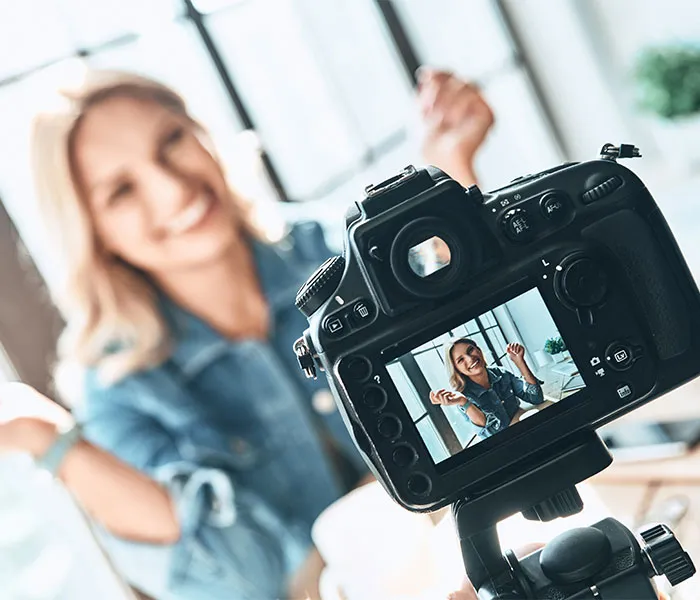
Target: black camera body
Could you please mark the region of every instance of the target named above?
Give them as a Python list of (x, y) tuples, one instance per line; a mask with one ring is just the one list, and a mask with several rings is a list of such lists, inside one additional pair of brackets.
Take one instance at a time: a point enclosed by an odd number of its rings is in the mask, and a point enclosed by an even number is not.
[[(514, 562), (501, 555), (494, 523), (518, 511), (540, 521), (575, 513), (583, 507), (574, 486), (609, 465), (612, 459), (594, 430), (700, 374), (700, 295), (675, 241), (652, 195), (634, 173), (616, 162), (619, 157), (639, 155), (636, 147), (605, 145), (599, 160), (561, 165), (537, 174), (520, 177), (504, 187), (483, 195), (476, 185), (466, 189), (436, 168), (410, 168), (374, 187), (347, 212), (344, 256), (331, 257), (311, 277), (297, 295), (297, 306), (308, 317), (309, 327), (294, 346), (301, 365), (311, 377), (319, 366), (327, 375), (348, 428), (377, 478), (396, 501), (412, 511), (430, 511), (452, 503), (470, 577), (484, 598), (517, 597), (509, 589), (527, 590), (519, 578), (525, 568), (527, 586), (557, 586), (557, 597), (579, 597), (573, 589), (593, 585), (593, 574), (567, 584), (542, 571), (540, 557)], [(450, 389), (458, 404), (442, 407), (431, 400), (437, 388)], [(637, 543), (633, 568), (649, 582)], [(675, 554), (690, 564), (682, 578), (695, 570), (676, 542)], [(562, 349), (551, 361), (542, 349)], [(573, 571), (586, 572), (584, 558)], [(493, 586), (501, 575), (503, 587)]]
[[(663, 216), (647, 189), (635, 174), (611, 159), (563, 165), (539, 174), (525, 177), (483, 196), (475, 186), (466, 190), (437, 169), (408, 170), (378, 186), (368, 188), (367, 196), (347, 214), (345, 257), (328, 260), (299, 292), (298, 304), (310, 320), (305, 336), (319, 365), (326, 371), (355, 439), (389, 493), (406, 508), (419, 511), (439, 508), (461, 497), (480, 494), (518, 473), (531, 456), (581, 430), (596, 428), (700, 374), (700, 300), (696, 287)], [(532, 288), (540, 293), (585, 381), (585, 389), (530, 418), (437, 465), (430, 455), (385, 365), (392, 359), (489, 308)], [(409, 250), (435, 236), (447, 243), (452, 259), (447, 267), (421, 278), (409, 267)]]

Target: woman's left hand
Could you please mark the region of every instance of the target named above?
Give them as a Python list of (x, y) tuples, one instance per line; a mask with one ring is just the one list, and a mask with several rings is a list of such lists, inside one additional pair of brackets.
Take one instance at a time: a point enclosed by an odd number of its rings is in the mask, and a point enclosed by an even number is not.
[(465, 187), (476, 183), (473, 164), (476, 153), (494, 122), (493, 112), (476, 86), (460, 79), (448, 72), (422, 66), (418, 73), (419, 85), (418, 99), (426, 128), (426, 133), (423, 142), (423, 156), (427, 163), (437, 166)]
[(509, 357), (516, 365), (524, 361), (524, 357), (525, 347), (518, 343), (509, 343), (506, 348), (507, 353)]

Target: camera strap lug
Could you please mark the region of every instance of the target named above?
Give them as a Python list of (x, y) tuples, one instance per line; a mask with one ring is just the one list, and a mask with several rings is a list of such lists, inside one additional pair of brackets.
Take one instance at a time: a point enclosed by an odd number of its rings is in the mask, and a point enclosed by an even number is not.
[(300, 367), (308, 379), (316, 379), (317, 373), (313, 357), (306, 339), (302, 336), (296, 340), (293, 347)]
[(602, 148), (600, 152), (600, 158), (604, 160), (609, 160), (614, 162), (618, 159), (623, 158), (637, 158), (642, 156), (639, 148), (631, 144), (620, 144), (618, 147), (611, 143), (606, 143)]

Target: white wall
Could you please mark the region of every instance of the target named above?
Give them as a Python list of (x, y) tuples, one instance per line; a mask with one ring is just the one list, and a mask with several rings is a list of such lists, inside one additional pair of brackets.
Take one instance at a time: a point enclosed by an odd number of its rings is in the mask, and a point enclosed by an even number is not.
[[(655, 0), (505, 0), (503, 4), (511, 18), (523, 45), (524, 53), (539, 83), (564, 142), (569, 158), (573, 160), (587, 160), (595, 157), (602, 144), (607, 141), (633, 143), (642, 149), (643, 159), (627, 163), (645, 182), (653, 193), (690, 176), (700, 163), (700, 127), (681, 134), (680, 152), (670, 152), (677, 137), (658, 130), (657, 121), (640, 112), (634, 102), (629, 69), (638, 51), (647, 44), (676, 40), (700, 41), (700, 7), (697, 2), (678, 0), (663, 2)], [(691, 146), (697, 158), (685, 160)]]
[(512, 319), (517, 328), (523, 343), (531, 354), (538, 350), (543, 348), (546, 339), (559, 335), (556, 326), (549, 313), (538, 291), (534, 289), (506, 303)]

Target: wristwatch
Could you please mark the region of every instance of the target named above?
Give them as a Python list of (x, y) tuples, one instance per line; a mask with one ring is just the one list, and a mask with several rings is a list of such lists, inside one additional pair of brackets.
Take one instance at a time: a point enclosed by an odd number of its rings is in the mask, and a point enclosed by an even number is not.
[(75, 424), (68, 430), (59, 434), (55, 441), (43, 455), (37, 459), (37, 465), (49, 471), (52, 475), (57, 476), (60, 467), (67, 454), (82, 438), (82, 430), (79, 424)]

